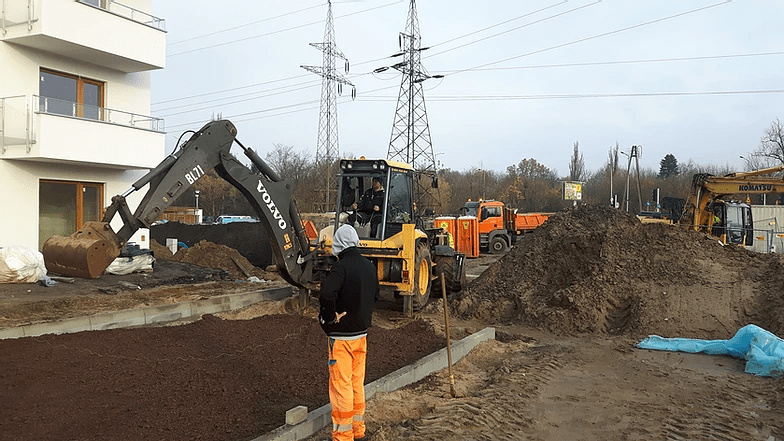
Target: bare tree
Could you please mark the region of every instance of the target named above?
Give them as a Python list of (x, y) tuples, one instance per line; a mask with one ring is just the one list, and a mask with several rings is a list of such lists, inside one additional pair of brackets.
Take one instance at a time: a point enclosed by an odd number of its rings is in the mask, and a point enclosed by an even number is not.
[(752, 156), (758, 156), (772, 159), (779, 164), (784, 164), (784, 127), (779, 119), (777, 117), (766, 130), (761, 138), (759, 147), (753, 154)]
[(583, 155), (579, 151), (579, 142), (575, 140), (573, 154), (570, 161), (569, 166), (569, 178), (571, 181), (575, 181), (579, 182), (585, 178), (585, 166), (584, 159)]

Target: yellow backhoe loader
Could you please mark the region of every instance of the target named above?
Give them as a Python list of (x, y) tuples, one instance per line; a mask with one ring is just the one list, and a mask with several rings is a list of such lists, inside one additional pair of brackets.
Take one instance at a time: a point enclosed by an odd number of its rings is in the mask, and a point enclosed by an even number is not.
[[(113, 196), (111, 204), (105, 211), (101, 222), (89, 222), (70, 236), (52, 236), (44, 243), (42, 251), (48, 271), (68, 276), (90, 278), (98, 277), (120, 253), (123, 246), (139, 228), (149, 227), (172, 203), (211, 169), (234, 186), (247, 198), (267, 232), (279, 272), (286, 281), (304, 291), (318, 291), (320, 283), (337, 258), (331, 255), (332, 232), (340, 223), (352, 222), (361, 238), (360, 251), (376, 265), (383, 295), (403, 301), (403, 308), (409, 315), (426, 304), (435, 280), (443, 271), (449, 292), (459, 290), (465, 282), (464, 256), (450, 248), (440, 230), (417, 228), (413, 207), (413, 169), (410, 165), (385, 160), (349, 159), (341, 160), (339, 199), (335, 212), (335, 223), (320, 233), (318, 241), (311, 242), (305, 234), (293, 194), (292, 183), (284, 179), (255, 153), (236, 139), (237, 129), (229, 120), (209, 122), (193, 135), (178, 149), (121, 195)], [(372, 219), (358, 216), (353, 205), (374, 177), (381, 182), (386, 191)], [(260, 172), (255, 174), (228, 152), (235, 142)], [(125, 197), (149, 184), (149, 188), (136, 210), (132, 214)], [(116, 233), (109, 224), (118, 213), (124, 224)]]

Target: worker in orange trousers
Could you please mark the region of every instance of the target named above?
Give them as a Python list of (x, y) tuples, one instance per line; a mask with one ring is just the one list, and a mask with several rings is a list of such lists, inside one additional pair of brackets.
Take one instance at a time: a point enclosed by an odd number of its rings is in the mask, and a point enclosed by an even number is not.
[(329, 350), (329, 371), (330, 377), (329, 390), (333, 427), (332, 436), (335, 441), (365, 440), (366, 427), (364, 419), (365, 405), (364, 384), (367, 349), (367, 331), (371, 324), (372, 313), (376, 302), (379, 298), (379, 286), (376, 267), (360, 253), (358, 247), (359, 239), (355, 229), (349, 225), (342, 225), (333, 236), (332, 254), (339, 259), (322, 282), (319, 297), (320, 306), (319, 321), (328, 338)]

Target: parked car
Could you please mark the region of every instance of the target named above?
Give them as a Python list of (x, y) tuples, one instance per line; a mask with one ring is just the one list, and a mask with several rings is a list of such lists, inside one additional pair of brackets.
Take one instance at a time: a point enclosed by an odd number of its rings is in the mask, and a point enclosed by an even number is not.
[(226, 224), (236, 222), (259, 222), (259, 219), (250, 216), (240, 215), (222, 215), (217, 217), (214, 223), (217, 224)]

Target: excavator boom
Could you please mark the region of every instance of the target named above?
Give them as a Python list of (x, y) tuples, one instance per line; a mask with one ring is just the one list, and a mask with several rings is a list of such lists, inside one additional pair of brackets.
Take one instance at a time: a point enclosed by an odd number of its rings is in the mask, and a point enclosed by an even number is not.
[[(283, 179), (252, 150), (242, 145), (236, 138), (237, 130), (230, 121), (221, 120), (208, 123), (191, 137), (181, 148), (165, 159), (155, 168), (132, 185), (131, 189), (112, 198), (112, 203), (105, 211), (101, 222), (89, 222), (70, 236), (53, 236), (45, 242), (42, 250), (48, 271), (68, 276), (94, 278), (99, 276), (120, 253), (123, 246), (139, 228), (151, 226), (173, 202), (211, 169), (238, 189), (248, 200), (269, 234), (272, 249), (281, 274), (288, 282), (301, 288), (312, 288), (312, 256), (293, 197), (292, 184)], [(228, 152), (235, 141), (242, 148), (245, 154), (260, 172), (255, 174)], [(127, 195), (149, 184), (149, 188), (133, 214), (124, 199)], [(109, 224), (118, 213), (124, 225), (115, 233)]]

